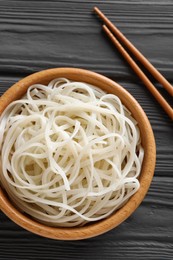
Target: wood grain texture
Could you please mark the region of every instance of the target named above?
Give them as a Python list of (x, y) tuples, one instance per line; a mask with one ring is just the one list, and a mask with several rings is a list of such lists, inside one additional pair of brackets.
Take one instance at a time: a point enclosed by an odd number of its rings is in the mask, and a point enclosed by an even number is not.
[[(144, 201), (131, 217), (117, 228), (105, 234), (95, 238), (82, 241), (71, 242), (57, 241), (41, 238), (26, 231), (10, 221), (4, 214), (0, 213), (0, 259), (99, 259), (150, 259), (173, 259), (173, 150), (172, 123), (161, 108), (128, 66), (101, 31), (101, 23), (91, 11), (96, 4), (117, 26), (170, 82), (173, 83), (173, 0), (137, 0), (121, 1), (105, 0), (95, 1), (68, 0), (62, 1), (55, 0), (47, 1), (5, 0), (0, 2), (0, 95), (9, 87), (18, 80), (29, 74), (43, 69), (57, 67), (78, 67), (92, 70), (104, 74), (124, 86), (139, 102), (145, 111), (149, 118), (155, 134), (157, 149), (157, 161), (155, 175), (150, 189)], [(158, 83), (158, 88), (169, 101), (169, 97)]]

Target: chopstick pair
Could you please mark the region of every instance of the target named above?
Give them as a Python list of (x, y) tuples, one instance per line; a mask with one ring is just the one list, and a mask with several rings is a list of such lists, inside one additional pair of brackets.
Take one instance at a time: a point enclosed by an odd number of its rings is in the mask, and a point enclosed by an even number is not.
[(102, 19), (105, 24), (104, 26), (103, 24), (103, 29), (112, 42), (116, 47), (129, 64), (131, 67), (149, 90), (171, 119), (173, 120), (173, 109), (165, 99), (159, 92), (132, 58), (124, 48), (119, 41), (121, 41), (126, 48), (138, 59), (158, 82), (162, 84), (162, 85), (172, 97), (173, 95), (173, 87), (163, 76), (137, 49), (119, 30), (97, 7), (94, 7), (94, 10), (97, 15)]

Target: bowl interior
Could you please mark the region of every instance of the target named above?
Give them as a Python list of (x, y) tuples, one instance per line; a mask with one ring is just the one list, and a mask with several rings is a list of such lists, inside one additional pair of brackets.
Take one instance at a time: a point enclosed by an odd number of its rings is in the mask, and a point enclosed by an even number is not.
[(0, 115), (7, 105), (13, 101), (22, 97), (27, 90), (27, 88), (33, 84), (39, 83), (46, 84), (53, 79), (60, 77), (64, 77), (70, 79), (70, 80), (81, 81), (94, 85), (104, 90), (109, 93), (113, 93), (119, 97), (124, 105), (132, 112), (133, 117), (137, 120), (141, 134), (142, 144), (144, 148), (145, 154), (140, 177), (140, 188), (129, 200), (124, 206), (106, 219), (96, 222), (91, 223), (88, 225), (81, 227), (64, 228), (50, 227), (39, 223), (23, 213), (17, 210), (11, 202), (2, 186), (0, 190), (0, 205), (1, 209), (8, 217), (19, 225), (28, 230), (39, 235), (55, 239), (70, 240), (74, 240), (83, 239), (96, 236), (105, 232), (117, 226), (132, 214), (142, 201), (147, 192), (153, 177), (156, 157), (156, 152), (155, 141), (152, 129), (147, 117), (140, 105), (138, 103), (125, 89), (115, 82), (99, 74), (86, 70), (71, 68), (57, 68), (43, 71), (33, 74), (21, 80), (15, 84), (4, 93), (0, 99)]

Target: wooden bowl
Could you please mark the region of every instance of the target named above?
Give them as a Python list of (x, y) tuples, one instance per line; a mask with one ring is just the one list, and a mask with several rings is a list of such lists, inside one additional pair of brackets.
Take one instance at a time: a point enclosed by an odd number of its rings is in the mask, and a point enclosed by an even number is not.
[(156, 152), (155, 141), (152, 129), (148, 119), (142, 108), (138, 103), (123, 87), (111, 80), (103, 76), (93, 72), (85, 70), (73, 68), (56, 68), (39, 72), (31, 75), (21, 80), (15, 84), (4, 93), (0, 99), (0, 115), (9, 103), (17, 99), (20, 99), (25, 93), (28, 87), (36, 83), (42, 83), (46, 84), (55, 78), (61, 77), (65, 77), (72, 80), (81, 81), (94, 85), (108, 92), (116, 95), (121, 99), (123, 103), (132, 113), (134, 117), (138, 122), (141, 133), (142, 143), (144, 148), (145, 154), (140, 177), (140, 188), (129, 200), (123, 207), (110, 216), (103, 220), (97, 222), (93, 222), (88, 225), (81, 227), (64, 228), (52, 227), (39, 223), (15, 208), (2, 186), (0, 192), (0, 206), (2, 211), (13, 221), (27, 230), (42, 236), (54, 239), (67, 240), (75, 240), (84, 239), (96, 236), (112, 229), (116, 227), (131, 215), (138, 206), (139, 206), (147, 192), (153, 177), (156, 157)]

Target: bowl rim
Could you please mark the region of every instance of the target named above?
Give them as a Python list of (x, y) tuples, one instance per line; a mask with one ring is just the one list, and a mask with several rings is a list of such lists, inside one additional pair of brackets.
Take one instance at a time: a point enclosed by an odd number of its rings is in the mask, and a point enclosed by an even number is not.
[(65, 77), (74, 80), (83, 81), (95, 85), (104, 89), (104, 86), (107, 86), (109, 92), (117, 92), (116, 95), (119, 96), (123, 103), (128, 109), (130, 104), (130, 109), (134, 115), (134, 117), (138, 119), (140, 130), (145, 141), (144, 143), (147, 153), (145, 153), (142, 169), (142, 177), (139, 190), (134, 194), (124, 206), (107, 218), (82, 227), (74, 227), (70, 228), (62, 227), (51, 227), (40, 223), (30, 218), (16, 209), (9, 199), (4, 190), (3, 187), (0, 187), (0, 209), (13, 221), (20, 226), (29, 231), (38, 235), (49, 238), (61, 240), (79, 240), (97, 236), (114, 228), (120, 224), (130, 216), (140, 204), (143, 200), (150, 186), (154, 173), (156, 158), (156, 149), (155, 140), (152, 128), (146, 115), (142, 108), (134, 97), (130, 93), (117, 83), (110, 79), (102, 75), (92, 71), (76, 68), (70, 68), (56, 68), (40, 71), (30, 75), (22, 79), (10, 87), (0, 98), (0, 115), (7, 105), (14, 100), (19, 99), (23, 96), (29, 86), (36, 83), (46, 81), (48, 82), (57, 77)]

